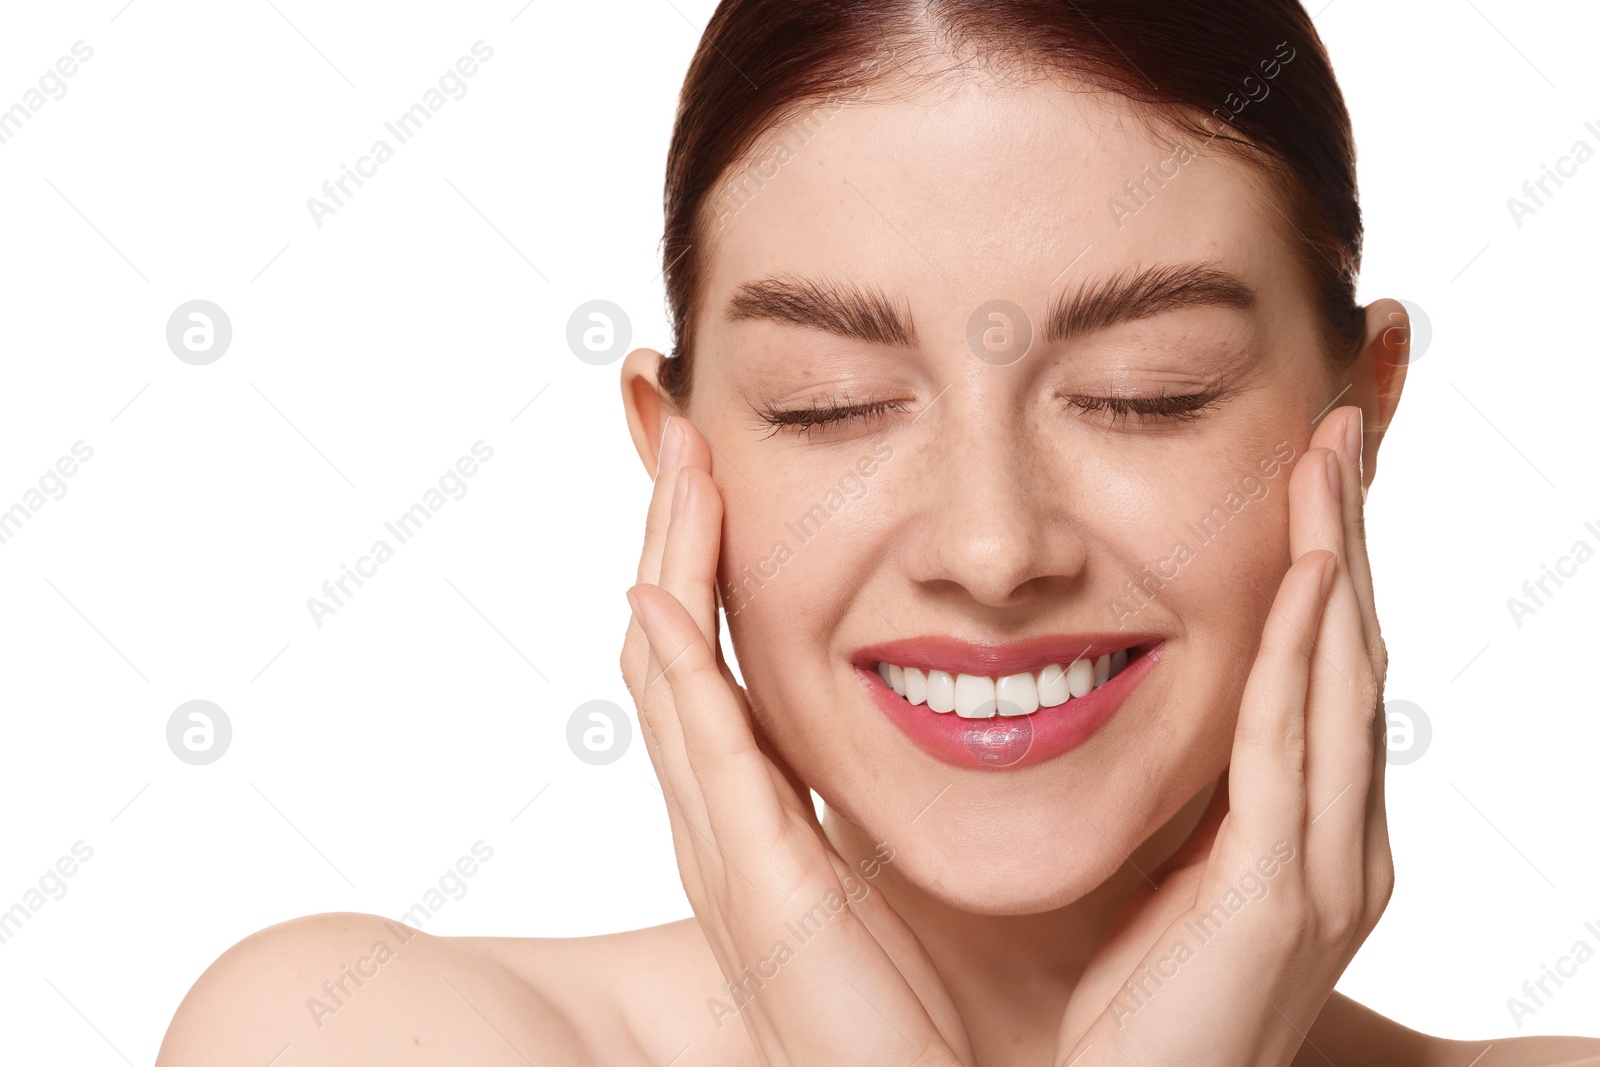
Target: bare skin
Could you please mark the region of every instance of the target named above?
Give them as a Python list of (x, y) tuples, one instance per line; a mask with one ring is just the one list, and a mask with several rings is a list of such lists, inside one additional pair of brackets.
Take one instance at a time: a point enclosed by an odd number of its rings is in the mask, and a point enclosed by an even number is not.
[[(1386, 665), (1366, 560), (1361, 504), (1405, 377), (1404, 307), (1392, 300), (1370, 305), (1361, 357), (1336, 376), (1322, 370), (1319, 317), (1287, 232), (1240, 161), (1205, 153), (1123, 225), (1105, 216), (1105, 193), (1172, 149), (1114, 104), (1039, 86), (963, 85), (947, 96), (849, 108), (719, 234), (697, 346), (696, 394), (681, 410), (655, 389), (659, 352), (632, 352), (622, 374), (630, 434), (655, 487), (622, 665), (669, 805), (679, 865), (696, 917), (649, 929), (578, 940), (412, 936), (372, 915), (318, 915), (271, 927), (232, 947), (197, 982), (173, 1019), (157, 1067), (209, 1064), (843, 1064), (847, 1062), (1018, 1065), (1160, 1062), (1510, 1067), (1600, 1062), (1600, 1041), (1570, 1037), (1448, 1041), (1409, 1031), (1330, 990), (1381, 914), (1392, 884), (1382, 792), (1381, 716), (1371, 716)], [(1123, 573), (1167, 549), (1172, 531), (1281, 440), (1293, 446), (1293, 471), (1139, 620), (1167, 640), (1168, 653), (1134, 700), (1083, 747), (1027, 770), (951, 772), (861, 708), (842, 650), (895, 636), (882, 623), (1000, 635), (1094, 628)], [(1142, 317), (1002, 368), (974, 360), (965, 335), (970, 312), (999, 293), (1042, 320), (1045, 297), (1083, 246), (1069, 282), (1182, 260), (1219, 264), (1258, 294), (1250, 308), (1188, 307)], [(1107, 1004), (1237, 853), (1252, 855), (1281, 828), (1322, 874), (1243, 912), (1252, 932), (1208, 955), (1134, 1018), (1144, 1048), (1130, 1049)], [(888, 839), (897, 851), (837, 928), (843, 938), (783, 971), (736, 1016), (714, 1013), (729, 975), (771, 943), (783, 903), (739, 893), (722, 860), (773, 866), (809, 894)], [(862, 449), (893, 430), (897, 461), (872, 488), (873, 502), (831, 520), (829, 548), (804, 554), (728, 622), (750, 693), (715, 670), (715, 594)], [(717, 313), (741, 283), (782, 271), (835, 277), (883, 291), (916, 322), (916, 345), (893, 348)], [(1061, 380), (1075, 392), (1180, 393), (1227, 381), (1228, 403), (1192, 423), (1118, 429), (1049, 404)], [(907, 402), (909, 410), (811, 441), (771, 436), (757, 418), (763, 400), (786, 407), (825, 388)], [(332, 1016), (313, 1020), (305, 1002), (381, 941), (392, 951)], [(817, 824), (795, 783), (812, 784), (830, 803)], [(850, 981), (855, 1015), (817, 1010)], [(667, 416), (680, 424), (672, 463), (659, 456)], [(950, 788), (932, 818), (911, 819), (943, 785)], [(1272, 744), (1299, 731), (1303, 759)]]
[[(740, 1023), (713, 1024), (705, 1000), (720, 993), (724, 979), (694, 919), (594, 938), (554, 939), (416, 936), (336, 1015), (313, 1025), (304, 1001), (378, 940), (397, 941), (382, 916), (330, 912), (296, 919), (260, 931), (230, 949), (203, 974), (180, 1006), (158, 1056), (155, 1067), (262, 1065), (320, 1065), (417, 1067), (468, 1062), (483, 1067), (525, 1067), (529, 1064), (659, 1067), (675, 1061), (681, 1067), (745, 1067), (757, 1063)], [(1419, 1034), (1335, 992), (1322, 1011), (1293, 1067), (1463, 1067), (1483, 1052), (1477, 1067), (1551, 1067), (1600, 1063), (1600, 1042), (1582, 1038), (1532, 1037), (1455, 1041)]]

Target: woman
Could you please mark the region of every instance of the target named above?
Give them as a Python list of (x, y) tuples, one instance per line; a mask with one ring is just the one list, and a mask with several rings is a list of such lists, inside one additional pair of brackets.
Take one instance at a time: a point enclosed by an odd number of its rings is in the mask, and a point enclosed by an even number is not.
[[(668, 165), (664, 258), (677, 354), (633, 351), (622, 371), (628, 429), (655, 482), (622, 663), (660, 782), (694, 922), (581, 939), (439, 938), (350, 913), (316, 916), (264, 930), (225, 953), (184, 1000), (161, 1052), (165, 1067), (215, 1062), (565, 1064), (1550, 1064), (1600, 1060), (1600, 1040), (1445, 1041), (1407, 1030), (1332, 991), (1384, 908), (1394, 880), (1383, 804), (1385, 651), (1375, 611), (1360, 511), (1406, 375), (1407, 319), (1398, 301), (1354, 304), (1361, 234), (1348, 115), (1309, 17), (1290, 0), (1146, 3), (947, 0), (724, 0), (689, 71)], [(351, 1010), (308, 1017), (304, 1002), (329, 975)], [(748, 693), (720, 659), (717, 608), (724, 609)], [(385, 967), (351, 986), (347, 961), (382, 945)]]

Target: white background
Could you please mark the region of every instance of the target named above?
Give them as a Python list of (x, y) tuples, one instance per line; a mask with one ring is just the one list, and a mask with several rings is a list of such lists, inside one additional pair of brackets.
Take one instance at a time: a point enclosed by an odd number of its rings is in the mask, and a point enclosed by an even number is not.
[[(494, 855), (425, 929), (442, 934), (571, 936), (633, 928), (687, 916), (662, 805), (641, 743), (608, 767), (580, 763), (564, 740), (572, 709), (597, 697), (632, 708), (616, 667), (649, 483), (623, 432), (616, 366), (587, 366), (566, 347), (566, 320), (581, 302), (603, 297), (628, 310), (635, 345), (668, 346), (658, 256), (663, 166), (677, 92), (711, 0), (314, 5), (301, 0), (109, 0), (75, 5), (8, 5), (0, 38), (0, 109), (14, 104), (79, 39), (95, 53), (0, 150), (4, 374), (0, 397), (0, 510), (16, 503), (80, 439), (94, 454), (0, 550), (4, 692), (0, 910), (15, 904), (80, 839), (94, 854), (0, 951), (0, 1060), (82, 1064), (149, 1063), (179, 999), (213, 958), (251, 931), (308, 912), (402, 913), (480, 838)], [(1600, 960), (1590, 963), (1518, 1031), (1504, 1002), (1600, 921), (1595, 670), (1600, 561), (1589, 563), (1519, 629), (1505, 601), (1581, 538), (1600, 549), (1594, 408), (1600, 387), (1595, 315), (1600, 159), (1588, 164), (1519, 228), (1505, 201), (1581, 138), (1600, 150), (1599, 13), (1592, 5), (1475, 0), (1335, 0), (1316, 15), (1354, 116), (1368, 236), (1361, 296), (1411, 299), (1432, 321), (1369, 500), (1370, 541), (1391, 661), (1389, 695), (1424, 707), (1434, 729), (1430, 749), (1388, 778), (1399, 885), (1384, 920), (1340, 985), (1347, 994), (1419, 1030), (1459, 1038), (1600, 1032)], [(495, 53), (420, 133), (318, 229), (305, 204), (481, 38)], [(432, 521), (319, 629), (305, 606), (480, 438), (495, 454)], [(176, 360), (164, 338), (172, 310), (197, 297), (224, 307), (235, 335), (223, 358), (202, 368)], [(167, 718), (190, 699), (214, 700), (232, 720), (232, 746), (216, 764), (189, 766), (166, 747)]]

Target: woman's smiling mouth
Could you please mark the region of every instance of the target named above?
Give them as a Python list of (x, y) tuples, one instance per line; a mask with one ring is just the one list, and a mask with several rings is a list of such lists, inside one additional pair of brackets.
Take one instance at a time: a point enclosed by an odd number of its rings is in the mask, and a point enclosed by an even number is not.
[(1156, 635), (1108, 634), (1047, 637), (1005, 646), (979, 646), (946, 637), (927, 637), (861, 649), (851, 660), (874, 701), (906, 735), (934, 757), (955, 766), (975, 768), (1016, 768), (1049, 760), (1081, 744), (1110, 718), (1158, 660), (1164, 642)]
[(1127, 664), (1129, 656), (1127, 648), (1093, 658), (1083, 657), (1067, 663), (1053, 663), (1037, 672), (1023, 672), (997, 677), (963, 673), (954, 675), (942, 669), (925, 670), (880, 661), (878, 671), (891, 687), (915, 706), (924, 704), (935, 713), (954, 713), (963, 718), (1030, 715), (1040, 709), (1054, 707), (1083, 696), (1103, 685)]

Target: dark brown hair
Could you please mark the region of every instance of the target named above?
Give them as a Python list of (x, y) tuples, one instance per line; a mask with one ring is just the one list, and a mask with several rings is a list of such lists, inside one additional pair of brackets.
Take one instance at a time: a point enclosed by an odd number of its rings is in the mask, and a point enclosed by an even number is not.
[(662, 252), (674, 351), (662, 366), (660, 385), (681, 407), (692, 389), (694, 318), (718, 217), (712, 193), (764, 134), (806, 112), (835, 107), (873, 81), (912, 76), (905, 68), (918, 60), (967, 54), (986, 65), (1005, 64), (1012, 72), (1052, 73), (1134, 101), (1159, 121), (1250, 157), (1270, 177), (1284, 206), (1284, 220), (1322, 301), (1330, 356), (1336, 364), (1354, 357), (1364, 334), (1364, 320), (1354, 300), (1362, 237), (1352, 133), (1347, 109), (1316, 29), (1297, 0), (722, 0), (712, 16), (685, 78), (668, 155)]

